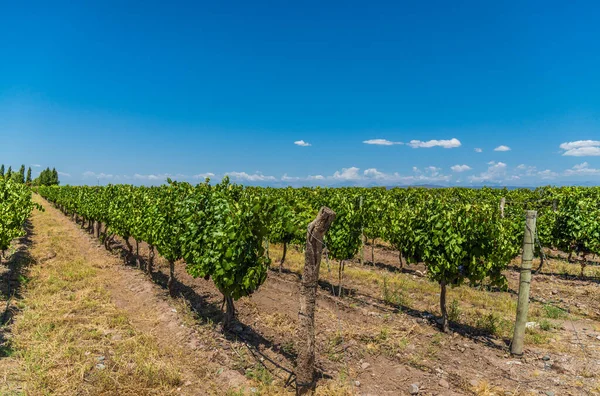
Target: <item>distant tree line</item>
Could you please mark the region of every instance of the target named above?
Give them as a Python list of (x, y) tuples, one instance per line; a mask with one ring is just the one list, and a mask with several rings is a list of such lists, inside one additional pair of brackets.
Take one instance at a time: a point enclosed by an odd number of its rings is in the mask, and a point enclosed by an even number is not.
[(60, 183), (58, 173), (54, 167), (51, 171), (49, 167), (42, 171), (38, 177), (32, 180), (31, 167), (28, 168), (25, 174), (25, 166), (22, 164), (18, 172), (14, 172), (11, 166), (9, 166), (5, 173), (5, 167), (3, 163), (0, 167), (0, 177), (9, 178), (13, 179), (14, 181), (18, 183), (36, 186), (44, 185), (42, 186), (59, 185)]

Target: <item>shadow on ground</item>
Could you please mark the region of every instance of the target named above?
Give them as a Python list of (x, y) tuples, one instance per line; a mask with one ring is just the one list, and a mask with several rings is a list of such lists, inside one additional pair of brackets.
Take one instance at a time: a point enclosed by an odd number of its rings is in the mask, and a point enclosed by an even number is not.
[(14, 242), (11, 248), (17, 249), (12, 252), (8, 251), (4, 253), (8, 258), (2, 260), (2, 264), (0, 267), (0, 294), (1, 298), (4, 303), (1, 307), (0, 320), (0, 359), (10, 355), (11, 351), (10, 343), (8, 339), (9, 325), (12, 321), (13, 317), (17, 314), (18, 309), (14, 302), (22, 297), (22, 291), (23, 287), (28, 281), (27, 275), (28, 269), (35, 261), (30, 254), (30, 248), (32, 243), (33, 229), (31, 222), (27, 221), (24, 226), (25, 235)]

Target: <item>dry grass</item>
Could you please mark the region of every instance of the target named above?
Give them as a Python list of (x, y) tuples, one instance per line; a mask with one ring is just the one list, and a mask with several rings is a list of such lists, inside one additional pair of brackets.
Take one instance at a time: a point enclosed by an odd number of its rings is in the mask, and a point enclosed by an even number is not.
[(14, 353), (11, 358), (18, 362), (18, 372), (12, 373), (20, 380), (16, 383), (0, 383), (0, 394), (22, 393), (27, 394), (132, 394), (167, 394), (173, 392), (181, 383), (181, 378), (169, 352), (162, 349), (151, 335), (138, 333), (131, 325), (127, 316), (112, 303), (98, 274), (100, 270), (92, 266), (79, 254), (74, 246), (69, 246), (62, 241), (56, 225), (48, 216), (36, 212), (33, 218), (37, 235), (31, 254), (36, 258), (47, 257), (50, 252), (56, 253), (56, 257), (33, 267), (30, 274), (31, 278), (23, 297), (19, 304), (22, 310), (16, 319), (12, 329), (12, 346)]

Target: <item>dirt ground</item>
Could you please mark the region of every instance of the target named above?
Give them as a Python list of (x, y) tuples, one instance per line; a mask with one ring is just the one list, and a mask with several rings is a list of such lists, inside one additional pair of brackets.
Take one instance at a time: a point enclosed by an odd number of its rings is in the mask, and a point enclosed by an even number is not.
[[(439, 287), (427, 279), (423, 265), (400, 268), (397, 252), (377, 244), (372, 261), (370, 246), (366, 249), (364, 265), (357, 259), (346, 263), (341, 298), (333, 295), (339, 294), (338, 263), (323, 260), (316, 318), (319, 373), (318, 394), (405, 395), (416, 385), (420, 395), (575, 395), (600, 394), (600, 267), (588, 266), (585, 279), (578, 279), (579, 266), (552, 259), (546, 265), (542, 273), (534, 276), (530, 314), (531, 328), (527, 333), (525, 355), (520, 358), (510, 356), (508, 352), (515, 312), (518, 281), (517, 261), (506, 273), (509, 284), (508, 293), (464, 286), (449, 290), (453, 333), (442, 334), (435, 323), (439, 312)], [(177, 263), (174, 297), (165, 290), (169, 266), (157, 256), (155, 270), (151, 277), (139, 270), (118, 239), (108, 252), (89, 234), (44, 201), (46, 213), (33, 216), (33, 245), (40, 244), (36, 228), (40, 215), (53, 224), (52, 233), (60, 233), (63, 244), (71, 247), (67, 254), (80, 257), (98, 269), (98, 282), (108, 291), (111, 303), (126, 315), (135, 332), (151, 335), (164, 351), (169, 351), (167, 361), (181, 372), (178, 380), (169, 391), (180, 394), (276, 394), (293, 393), (293, 371), (296, 352), (294, 337), (298, 310), (298, 286), (304, 256), (298, 248), (289, 248), (283, 274), (276, 271), (282, 247), (271, 245), (269, 253), (274, 262), (267, 280), (255, 294), (236, 302), (238, 322), (233, 331), (223, 333), (220, 329), (222, 297), (211, 282), (189, 276), (183, 263)], [(48, 253), (32, 249), (38, 265)], [(147, 257), (147, 246), (141, 243), (141, 257)]]

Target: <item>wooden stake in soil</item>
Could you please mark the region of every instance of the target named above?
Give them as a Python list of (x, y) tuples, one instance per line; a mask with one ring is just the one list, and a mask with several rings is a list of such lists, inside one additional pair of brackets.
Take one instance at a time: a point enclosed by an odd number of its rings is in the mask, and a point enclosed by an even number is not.
[(529, 295), (531, 283), (531, 271), (534, 252), (534, 239), (536, 228), (536, 223), (537, 211), (526, 211), (526, 222), (524, 236), (522, 263), (520, 275), (517, 314), (513, 339), (510, 352), (514, 355), (523, 355), (523, 345), (527, 319), (529, 300)]
[(335, 212), (326, 207), (322, 207), (319, 212), (317, 218), (309, 224), (307, 235), (305, 255), (305, 264), (300, 289), (300, 302), (298, 336), (299, 343), (298, 348), (299, 352), (297, 362), (296, 375), (297, 393), (301, 395), (313, 392), (315, 388), (315, 337), (314, 318), (318, 281), (323, 245), (323, 239), (335, 218)]
[(505, 205), (506, 201), (505, 197), (503, 197), (501, 198), (500, 207), (500, 212), (501, 218), (503, 218), (505, 217), (504, 213), (505, 209)]

